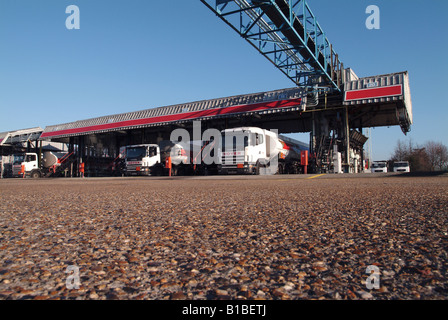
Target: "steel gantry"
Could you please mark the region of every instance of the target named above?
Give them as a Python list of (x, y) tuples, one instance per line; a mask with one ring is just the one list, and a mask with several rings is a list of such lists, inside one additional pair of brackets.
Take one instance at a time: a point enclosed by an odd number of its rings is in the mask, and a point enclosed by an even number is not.
[(291, 80), (298, 86), (313, 87), (323, 87), (341, 91), (343, 66), (333, 48), (305, 0), (200, 0), (219, 17), (237, 32)]

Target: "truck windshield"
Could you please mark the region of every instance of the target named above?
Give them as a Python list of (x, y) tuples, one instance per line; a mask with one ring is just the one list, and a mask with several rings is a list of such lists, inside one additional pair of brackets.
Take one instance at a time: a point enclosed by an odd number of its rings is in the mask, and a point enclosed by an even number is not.
[(222, 137), (222, 150), (223, 152), (227, 150), (228, 151), (242, 150), (249, 145), (249, 133), (247, 132), (235, 132), (237, 133), (232, 133), (224, 134)]
[(386, 163), (373, 163), (372, 166), (374, 168), (384, 168), (386, 167)]
[(410, 165), (406, 162), (396, 162), (395, 164), (394, 162), (394, 167), (406, 167)]
[(24, 162), (25, 156), (24, 154), (19, 154), (21, 155), (14, 155), (13, 158), (14, 158), (13, 160), (13, 164), (22, 164), (20, 163)]
[(132, 160), (141, 159), (146, 156), (146, 147), (131, 147), (126, 149), (126, 158)]

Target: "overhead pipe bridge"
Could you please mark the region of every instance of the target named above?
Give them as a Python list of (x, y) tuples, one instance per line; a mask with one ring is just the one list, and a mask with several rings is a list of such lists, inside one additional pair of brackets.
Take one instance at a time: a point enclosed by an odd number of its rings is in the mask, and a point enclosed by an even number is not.
[(342, 75), (343, 66), (320, 25), (305, 0), (201, 0), (205, 5), (271, 62), (292, 81), (298, 86), (309, 87), (324, 87), (340, 93), (343, 81)]

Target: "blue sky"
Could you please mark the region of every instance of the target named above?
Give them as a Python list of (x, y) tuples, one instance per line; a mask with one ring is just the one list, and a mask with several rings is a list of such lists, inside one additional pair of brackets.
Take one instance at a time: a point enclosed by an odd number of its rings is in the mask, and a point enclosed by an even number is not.
[[(112, 0), (0, 0), (0, 131), (5, 131), (70, 122), (94, 117), (192, 101), (292, 87), (294, 84), (219, 19), (198, 0), (151, 1), (147, 0), (116, 1)], [(372, 129), (373, 159), (377, 160), (389, 158), (398, 140), (422, 144), (431, 139), (448, 145), (446, 124), (448, 117), (448, 104), (442, 95), (446, 90), (448, 67), (446, 60), (448, 45), (445, 22), (448, 9), (448, 2), (443, 0), (343, 0), (307, 0), (345, 66), (350, 67), (361, 77), (404, 71), (409, 70), (413, 105), (414, 124), (406, 137), (398, 127)], [(381, 9), (381, 30), (369, 30), (365, 27), (366, 7), (373, 4)], [(81, 29), (69, 30), (65, 27), (66, 7), (73, 4), (79, 6)], [(297, 135), (302, 140), (308, 143), (308, 135)]]

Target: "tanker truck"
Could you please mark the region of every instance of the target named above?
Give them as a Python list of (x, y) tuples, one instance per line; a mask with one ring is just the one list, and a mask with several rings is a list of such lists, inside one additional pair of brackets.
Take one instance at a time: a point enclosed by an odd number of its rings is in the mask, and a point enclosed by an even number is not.
[(155, 175), (157, 176), (169, 174), (169, 169), (166, 162), (170, 156), (171, 162), (171, 175), (192, 175), (199, 174), (201, 175), (212, 174), (216, 171), (216, 164), (205, 164), (202, 157), (203, 154), (209, 154), (214, 152), (207, 149), (214, 146), (213, 141), (189, 141), (185, 143), (181, 143), (165, 140), (157, 144), (142, 144), (126, 146), (125, 167), (125, 175), (130, 176), (136, 175), (143, 176)]
[(28, 176), (32, 178), (48, 177), (51, 176), (61, 174), (63, 170), (67, 168), (67, 166), (70, 162), (68, 161), (72, 153), (62, 152), (47, 151), (43, 153), (39, 166), (38, 153), (31, 153), (17, 154), (13, 155), (13, 159), (11, 171), (11, 177), (19, 177), (23, 178)]
[(221, 174), (294, 174), (300, 173), (303, 169), (301, 159), (302, 151), (306, 151), (309, 148), (304, 144), (289, 138), (280, 136), (271, 131), (255, 127), (238, 127), (240, 128), (227, 129), (222, 131), (222, 139), (220, 157), (218, 169)]
[(137, 176), (164, 175), (167, 171), (165, 165), (167, 158), (171, 156), (172, 171), (174, 175), (182, 175), (187, 163), (187, 153), (181, 145), (166, 140), (161, 142), (158, 144), (142, 144), (126, 146), (125, 165), (125, 174), (128, 176), (139, 175)]

